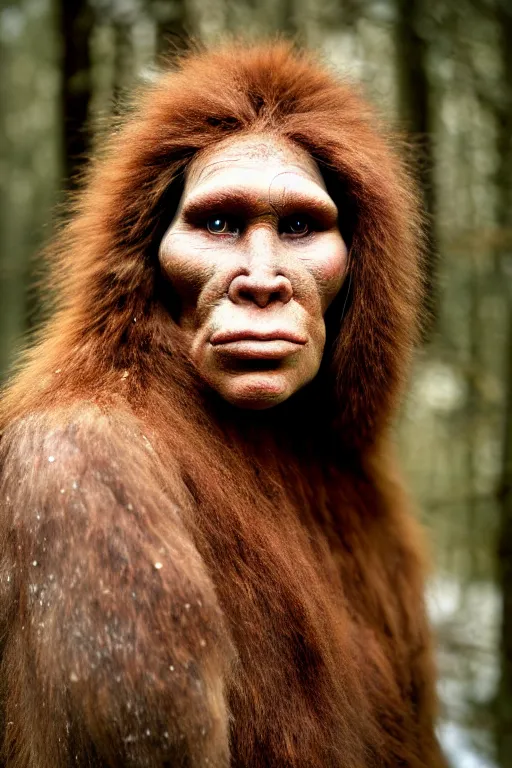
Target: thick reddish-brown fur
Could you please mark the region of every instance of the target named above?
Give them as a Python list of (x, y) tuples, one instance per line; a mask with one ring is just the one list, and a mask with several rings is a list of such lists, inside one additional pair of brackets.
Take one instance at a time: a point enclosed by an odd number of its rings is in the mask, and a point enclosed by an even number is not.
[[(434, 733), (435, 697), (430, 637), (423, 602), (424, 571), (421, 540), (395, 470), (389, 433), (415, 338), (421, 293), (421, 238), (416, 198), (405, 171), (363, 99), (309, 57), (282, 44), (232, 45), (192, 55), (151, 87), (93, 167), (73, 215), (53, 248), (57, 307), (4, 397), (2, 407), (0, 552), (1, 708), (4, 727), (3, 762), (9, 768), (206, 766), (248, 768), (432, 768), (445, 765)], [(202, 149), (243, 131), (261, 131), (290, 139), (314, 155), (338, 206), (342, 231), (350, 243), (350, 277), (326, 316), (327, 342), (323, 364), (315, 381), (280, 407), (257, 413), (237, 411), (206, 390), (191, 367), (159, 269), (156, 249), (179, 201), (186, 164)]]

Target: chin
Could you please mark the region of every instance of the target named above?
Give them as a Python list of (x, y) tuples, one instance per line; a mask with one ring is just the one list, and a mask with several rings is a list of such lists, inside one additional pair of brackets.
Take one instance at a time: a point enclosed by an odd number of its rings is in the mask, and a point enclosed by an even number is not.
[(263, 372), (259, 373), (254, 372), (249, 374), (239, 374), (230, 378), (229, 382), (222, 382), (222, 386), (215, 387), (220, 395), (233, 406), (243, 409), (252, 410), (264, 410), (280, 404), (289, 398), (296, 390), (283, 374)]

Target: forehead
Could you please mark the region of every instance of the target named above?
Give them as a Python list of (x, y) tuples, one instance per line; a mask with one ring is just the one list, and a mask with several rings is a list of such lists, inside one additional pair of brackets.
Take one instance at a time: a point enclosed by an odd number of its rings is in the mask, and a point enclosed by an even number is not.
[(285, 176), (288, 183), (307, 182), (325, 190), (325, 184), (318, 165), (306, 150), (285, 139), (268, 135), (256, 135), (239, 137), (225, 141), (199, 154), (191, 163), (187, 172), (184, 194), (188, 195), (199, 187), (243, 182), (247, 184), (268, 186), (273, 180), (282, 181)]

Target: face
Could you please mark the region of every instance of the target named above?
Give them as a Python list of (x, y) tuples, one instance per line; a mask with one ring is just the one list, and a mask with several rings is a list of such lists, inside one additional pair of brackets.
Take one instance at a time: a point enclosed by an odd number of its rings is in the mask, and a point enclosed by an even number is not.
[(338, 229), (338, 210), (328, 194), (317, 164), (306, 151), (288, 142), (268, 136), (252, 136), (230, 140), (195, 158), (189, 168), (180, 206), (161, 243), (159, 252), (160, 266), (180, 299), (179, 323), (188, 340), (190, 354), (202, 378), (227, 401), (241, 408), (262, 409), (281, 403), (314, 378), (319, 369), (325, 342), (324, 313), (342, 286), (347, 266), (347, 249)]

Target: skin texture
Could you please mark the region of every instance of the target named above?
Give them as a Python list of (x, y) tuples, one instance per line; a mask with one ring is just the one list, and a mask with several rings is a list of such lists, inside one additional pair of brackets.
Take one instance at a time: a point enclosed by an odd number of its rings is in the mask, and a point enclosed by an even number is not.
[[(4, 394), (0, 411), (0, 711), (4, 726), (1, 756), (5, 768), (197, 768), (437, 768), (445, 765), (434, 731), (436, 708), (431, 642), (423, 601), (425, 567), (422, 541), (394, 463), (390, 426), (402, 391), (417, 330), (421, 291), (421, 236), (416, 195), (398, 156), (364, 100), (306, 55), (283, 44), (235, 45), (193, 54), (151, 88), (96, 161), (71, 217), (51, 249), (56, 308)], [(339, 233), (331, 227), (342, 285), (331, 294), (315, 268), (277, 233), (273, 209), (262, 224), (252, 209), (233, 250), (236, 276), (224, 279), (224, 246), (196, 247), (198, 231), (178, 231), (185, 204), (209, 184), (230, 182), (242, 163), (249, 188), (293, 195), (305, 183), (337, 204)], [(313, 354), (295, 366), (280, 358), (276, 391), (270, 372), (228, 373), (203, 338), (250, 316), (272, 324), (278, 308), (300, 322)], [(277, 182), (275, 167), (293, 168), (297, 184)], [(280, 278), (279, 299), (268, 301), (268, 282)], [(244, 281), (233, 303), (228, 292), (240, 276)], [(351, 252), (344, 281), (342, 240)], [(324, 247), (314, 265), (329, 263)], [(229, 297), (216, 293), (218, 276)], [(295, 292), (286, 303), (286, 280)]]
[(179, 324), (189, 339), (191, 356), (201, 376), (228, 402), (244, 408), (259, 409), (278, 405), (314, 378), (319, 368), (325, 344), (324, 314), (340, 289), (347, 267), (347, 250), (337, 226), (338, 209), (327, 192), (318, 167), (307, 152), (291, 144), (264, 136), (234, 139), (196, 158), (187, 173), (185, 187), (177, 214), (163, 238), (159, 253), (162, 269), (180, 299)]

